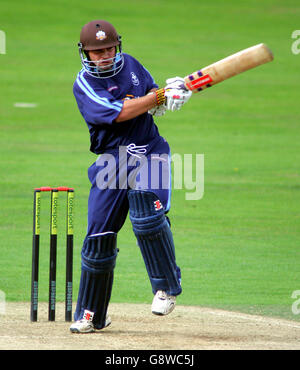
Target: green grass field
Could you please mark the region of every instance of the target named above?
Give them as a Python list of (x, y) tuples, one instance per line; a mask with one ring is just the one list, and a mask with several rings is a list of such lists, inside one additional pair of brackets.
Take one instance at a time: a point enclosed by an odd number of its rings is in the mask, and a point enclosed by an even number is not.
[[(166, 78), (185, 75), (240, 50), (264, 41), (275, 52), (273, 62), (238, 76), (193, 97), (182, 110), (156, 119), (161, 134), (169, 140), (173, 154), (205, 154), (205, 193), (201, 200), (185, 201), (186, 189), (173, 191), (170, 216), (176, 245), (178, 263), (182, 269), (183, 291), (178, 304), (209, 306), (300, 320), (300, 316), (292, 313), (292, 292), (300, 289), (299, 263), (300, 257), (300, 113), (299, 109), (300, 93), (300, 56), (292, 53), (292, 32), (299, 28), (300, 3), (296, 0), (236, 0), (205, 2), (194, 0), (178, 1), (147, 0), (96, 2), (53, 0), (1, 1), (0, 29), (6, 33), (6, 54), (0, 54), (0, 144), (1, 158), (0, 197), (1, 201), (0, 224), (0, 290), (4, 292), (8, 301), (28, 301), (30, 296), (33, 188), (37, 186), (72, 186), (76, 189), (74, 271), (74, 296), (76, 300), (80, 271), (80, 252), (86, 229), (88, 187), (87, 168), (97, 158), (89, 150), (89, 138), (86, 126), (78, 111), (71, 87), (80, 68), (77, 44), (82, 25), (93, 19), (102, 18), (111, 21), (122, 35), (124, 51), (135, 56), (149, 69), (159, 85), (163, 85)], [(118, 237), (119, 252), (112, 298), (112, 302), (151, 302), (152, 295), (145, 268), (128, 218)], [(47, 195), (43, 193), (40, 271), (40, 299), (46, 301), (48, 297), (49, 211)], [(64, 300), (64, 234), (59, 237), (57, 300)], [(15, 102), (37, 103), (37, 108), (15, 108)], [(60, 232), (65, 233), (64, 207), (61, 202)]]

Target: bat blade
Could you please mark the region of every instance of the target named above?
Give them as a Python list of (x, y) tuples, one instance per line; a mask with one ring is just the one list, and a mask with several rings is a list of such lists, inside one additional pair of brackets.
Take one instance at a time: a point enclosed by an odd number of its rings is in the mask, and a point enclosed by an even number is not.
[(264, 44), (262, 43), (248, 48), (229, 56), (187, 76), (184, 78), (185, 82), (184, 84), (186, 88), (194, 93), (201, 91), (206, 88), (219, 83), (229, 78), (258, 66), (272, 61), (274, 57), (272, 51)]

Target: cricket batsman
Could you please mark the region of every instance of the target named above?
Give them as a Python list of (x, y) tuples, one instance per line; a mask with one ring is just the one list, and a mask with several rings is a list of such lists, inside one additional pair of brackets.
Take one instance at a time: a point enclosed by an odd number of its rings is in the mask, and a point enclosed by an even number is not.
[[(192, 93), (183, 88), (183, 79), (178, 77), (168, 79), (165, 88), (159, 88), (150, 74), (136, 59), (122, 51), (121, 37), (112, 24), (104, 20), (96, 20), (85, 24), (80, 33), (79, 51), (82, 67), (74, 84), (73, 90), (79, 110), (87, 125), (90, 136), (90, 150), (100, 157), (88, 168), (88, 175), (91, 185), (88, 203), (88, 219), (87, 232), (81, 252), (81, 275), (76, 310), (74, 316), (75, 322), (70, 326), (71, 333), (88, 333), (105, 328), (112, 323), (107, 313), (112, 290), (114, 271), (118, 254), (117, 235), (125, 222), (128, 212), (136, 238), (144, 260), (154, 296), (151, 308), (153, 315), (167, 315), (174, 309), (177, 297), (181, 292), (181, 273), (176, 261), (174, 244), (169, 220), (166, 215), (170, 210), (171, 182), (170, 148), (166, 140), (160, 135), (152, 116), (163, 116), (167, 110), (174, 111), (179, 110), (189, 99)], [(151, 171), (156, 161), (160, 162), (160, 171)]]

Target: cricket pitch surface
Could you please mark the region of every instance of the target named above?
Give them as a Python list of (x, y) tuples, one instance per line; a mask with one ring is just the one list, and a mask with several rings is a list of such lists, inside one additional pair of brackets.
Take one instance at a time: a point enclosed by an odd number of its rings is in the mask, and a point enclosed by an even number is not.
[(177, 305), (174, 311), (168, 316), (154, 316), (150, 310), (151, 305), (141, 304), (110, 304), (109, 311), (112, 321), (110, 326), (96, 333), (86, 334), (72, 334), (69, 330), (70, 323), (64, 321), (64, 303), (57, 303), (56, 322), (48, 322), (47, 317), (48, 304), (44, 303), (39, 303), (38, 322), (30, 322), (30, 304), (21, 302), (6, 302), (5, 315), (0, 315), (0, 350), (7, 350), (118, 350), (300, 350), (300, 323), (282, 319), (272, 318), (200, 307)]

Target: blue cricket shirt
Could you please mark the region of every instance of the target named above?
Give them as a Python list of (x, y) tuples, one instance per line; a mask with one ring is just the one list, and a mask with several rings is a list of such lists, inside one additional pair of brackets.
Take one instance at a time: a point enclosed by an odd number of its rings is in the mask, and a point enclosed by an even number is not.
[(90, 135), (90, 150), (96, 154), (100, 154), (112, 149), (116, 149), (120, 146), (126, 146), (132, 143), (139, 145), (145, 145), (159, 135), (158, 129), (153, 120), (152, 114), (145, 113), (130, 120), (117, 123), (115, 121), (122, 109), (125, 99), (131, 99), (144, 96), (153, 88), (158, 87), (150, 73), (134, 58), (127, 54), (123, 53), (124, 59), (124, 65), (121, 71), (116, 75), (110, 78), (101, 79), (91, 76), (86, 72), (83, 69), (79, 72), (73, 87), (73, 92), (77, 102), (78, 107), (88, 127)]

